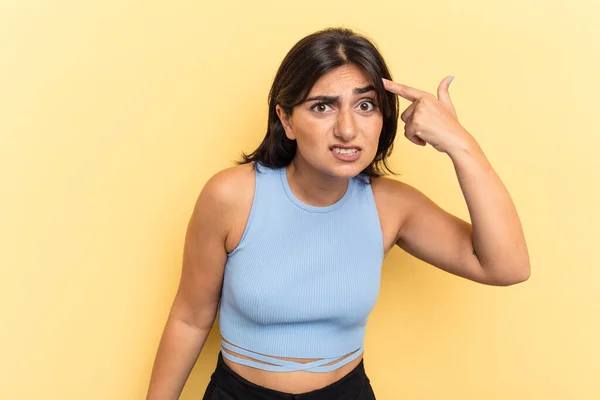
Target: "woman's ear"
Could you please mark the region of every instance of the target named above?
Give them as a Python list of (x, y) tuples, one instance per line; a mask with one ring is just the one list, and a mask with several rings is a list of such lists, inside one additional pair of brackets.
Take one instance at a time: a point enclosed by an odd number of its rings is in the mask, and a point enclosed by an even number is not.
[(276, 105), (276, 112), (281, 122), (285, 132), (287, 138), (291, 140), (295, 140), (295, 137), (291, 123), (291, 119), (290, 118), (284, 110), (278, 105)]

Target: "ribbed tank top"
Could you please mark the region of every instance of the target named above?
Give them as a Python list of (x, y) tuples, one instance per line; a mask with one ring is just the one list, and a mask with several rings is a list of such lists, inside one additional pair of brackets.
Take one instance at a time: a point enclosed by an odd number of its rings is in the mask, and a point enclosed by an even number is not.
[[(256, 184), (250, 213), (240, 244), (228, 255), (225, 267), (219, 312), (220, 333), (227, 343), (221, 339), (222, 355), (231, 361), (263, 370), (279, 372), (295, 371), (326, 372), (337, 369), (362, 355), (367, 321), (378, 297), (380, 286), (381, 267), (384, 256), (382, 233), (371, 186), (367, 177), (362, 175), (349, 179), (347, 190), (341, 199), (332, 205), (321, 207), (307, 205), (294, 196), (289, 186), (285, 168), (274, 169), (255, 163)], [(306, 364), (276, 359), (270, 356), (290, 358), (319, 358)], [(227, 353), (224, 349), (270, 364), (247, 360)], [(350, 353), (354, 354), (334, 364), (323, 366)]]

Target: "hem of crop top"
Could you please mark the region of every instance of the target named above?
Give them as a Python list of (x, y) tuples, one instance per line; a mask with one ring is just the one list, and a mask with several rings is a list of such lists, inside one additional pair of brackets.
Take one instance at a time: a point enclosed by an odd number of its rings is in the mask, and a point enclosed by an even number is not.
[[(221, 340), (221, 352), (224, 357), (233, 362), (255, 368), (272, 372), (286, 372), (303, 371), (319, 373), (330, 372), (340, 368), (358, 358), (365, 351), (362, 346), (345, 358), (331, 365), (324, 365), (345, 356), (329, 358), (325, 358), (306, 363), (278, 359), (249, 351), (229, 344)], [(245, 359), (230, 354), (224, 350), (229, 350), (236, 353), (259, 360), (270, 363), (266, 364)]]

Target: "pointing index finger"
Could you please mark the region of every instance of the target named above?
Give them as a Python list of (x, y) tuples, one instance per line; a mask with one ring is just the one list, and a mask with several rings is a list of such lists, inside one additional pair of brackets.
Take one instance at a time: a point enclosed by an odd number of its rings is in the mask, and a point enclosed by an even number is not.
[(384, 78), (383, 77), (383, 81), (385, 89), (410, 101), (413, 102), (421, 97), (426, 94), (426, 93), (419, 90), (415, 88), (391, 81)]

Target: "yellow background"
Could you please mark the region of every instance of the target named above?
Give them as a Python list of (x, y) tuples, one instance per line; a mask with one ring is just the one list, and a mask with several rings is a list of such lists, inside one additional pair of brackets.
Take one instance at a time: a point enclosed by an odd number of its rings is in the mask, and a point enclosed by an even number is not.
[[(484, 286), (455, 277), (394, 250), (384, 264), (381, 295), (367, 327), (365, 365), (378, 399), (600, 399), (600, 275), (599, 250), (600, 93), (600, 3), (596, 0), (524, 0), (319, 1), (267, 1), (235, 2), (110, 0), (102, 1), (0, 1), (0, 399), (144, 399), (159, 338), (178, 283), (184, 233), (195, 199), (208, 178), (260, 143), (266, 128), (266, 97), (274, 74), (285, 53), (304, 35), (327, 26), (346, 26), (372, 37), (386, 58), (396, 81), (433, 92), (444, 75), (456, 75), (450, 90), (462, 123), (476, 137), (510, 191), (521, 215), (531, 255), (532, 275), (527, 283), (505, 288)], [(450, 212), (469, 218), (449, 157), (409, 142), (399, 133), (391, 163), (405, 181), (414, 185)], [(200, 399), (216, 362), (219, 329), (216, 324), (180, 398)]]

